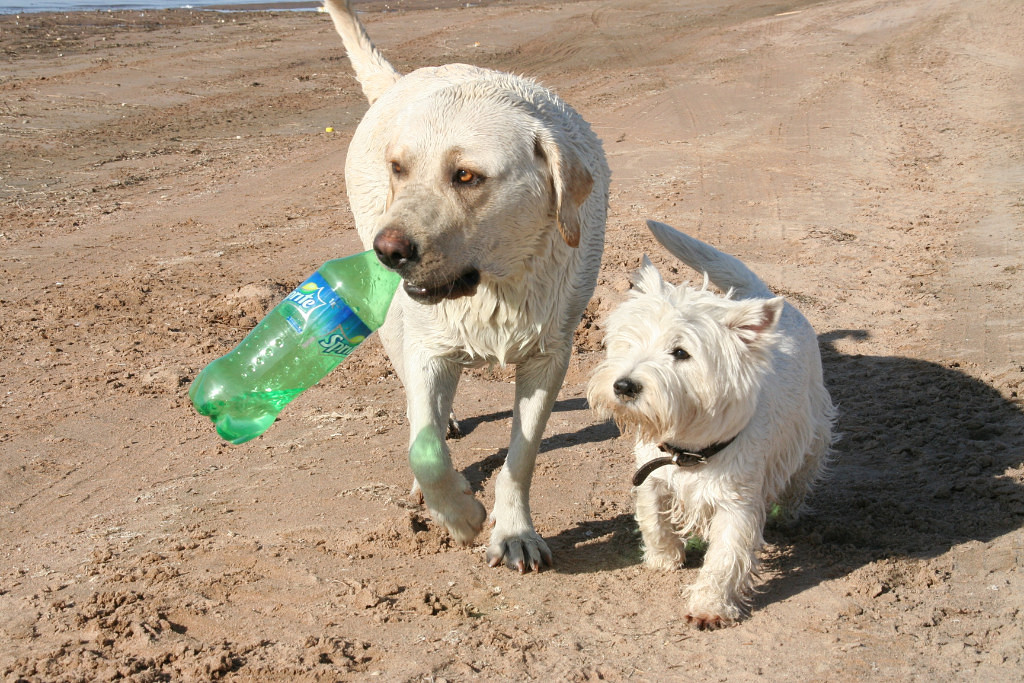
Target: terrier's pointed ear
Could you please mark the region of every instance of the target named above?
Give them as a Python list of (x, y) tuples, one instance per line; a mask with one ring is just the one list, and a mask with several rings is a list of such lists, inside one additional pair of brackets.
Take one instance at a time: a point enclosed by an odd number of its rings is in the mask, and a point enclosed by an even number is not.
[(771, 339), (779, 321), (784, 304), (784, 300), (781, 296), (766, 300), (756, 299), (738, 301), (725, 320), (725, 324), (737, 334), (743, 342), (749, 346), (754, 346), (763, 344)]
[(645, 254), (642, 258), (641, 267), (633, 275), (631, 279), (631, 283), (636, 291), (643, 293), (652, 293), (659, 292), (663, 288), (664, 282), (662, 277), (657, 269)]

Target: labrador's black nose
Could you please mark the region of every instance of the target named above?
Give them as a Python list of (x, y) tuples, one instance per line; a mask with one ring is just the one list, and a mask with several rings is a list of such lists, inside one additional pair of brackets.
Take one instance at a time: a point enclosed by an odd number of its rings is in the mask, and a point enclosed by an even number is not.
[(400, 230), (393, 228), (386, 228), (378, 233), (373, 242), (373, 248), (380, 262), (389, 268), (398, 270), (419, 260), (419, 251), (415, 242)]

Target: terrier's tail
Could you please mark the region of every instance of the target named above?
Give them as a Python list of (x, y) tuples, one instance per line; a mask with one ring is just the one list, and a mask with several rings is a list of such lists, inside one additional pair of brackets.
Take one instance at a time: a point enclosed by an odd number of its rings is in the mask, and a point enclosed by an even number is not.
[(699, 272), (706, 273), (711, 282), (724, 291), (732, 290), (737, 298), (769, 298), (775, 296), (761, 279), (737, 258), (724, 253), (701, 241), (660, 222), (648, 220), (647, 225), (658, 241), (671, 253), (690, 267)]
[(365, 95), (371, 104), (375, 101), (390, 87), (402, 77), (374, 45), (368, 35), (365, 28), (357, 17), (348, 0), (325, 0), (324, 7), (330, 15), (336, 30), (341, 37), (351, 63)]

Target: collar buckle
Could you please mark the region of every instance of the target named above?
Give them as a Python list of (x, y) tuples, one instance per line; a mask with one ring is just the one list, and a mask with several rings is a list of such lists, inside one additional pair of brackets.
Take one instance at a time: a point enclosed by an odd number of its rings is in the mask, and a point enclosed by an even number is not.
[(706, 464), (710, 458), (728, 447), (736, 438), (723, 442), (719, 442), (697, 452), (685, 450), (666, 443), (662, 443), (658, 445), (659, 450), (670, 455), (653, 459), (640, 467), (635, 473), (632, 480), (633, 486), (640, 486), (654, 470), (667, 465), (674, 465), (687, 468), (699, 466)]

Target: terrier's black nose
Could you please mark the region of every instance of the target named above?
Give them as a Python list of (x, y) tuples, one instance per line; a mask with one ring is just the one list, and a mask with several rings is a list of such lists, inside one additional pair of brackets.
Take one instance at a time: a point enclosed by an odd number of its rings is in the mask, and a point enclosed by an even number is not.
[(642, 392), (642, 385), (630, 378), (625, 377), (617, 380), (613, 385), (613, 389), (616, 396), (634, 399)]
[(373, 247), (379, 260), (387, 267), (396, 270), (420, 260), (417, 245), (406, 234), (394, 228), (385, 228), (374, 238)]

